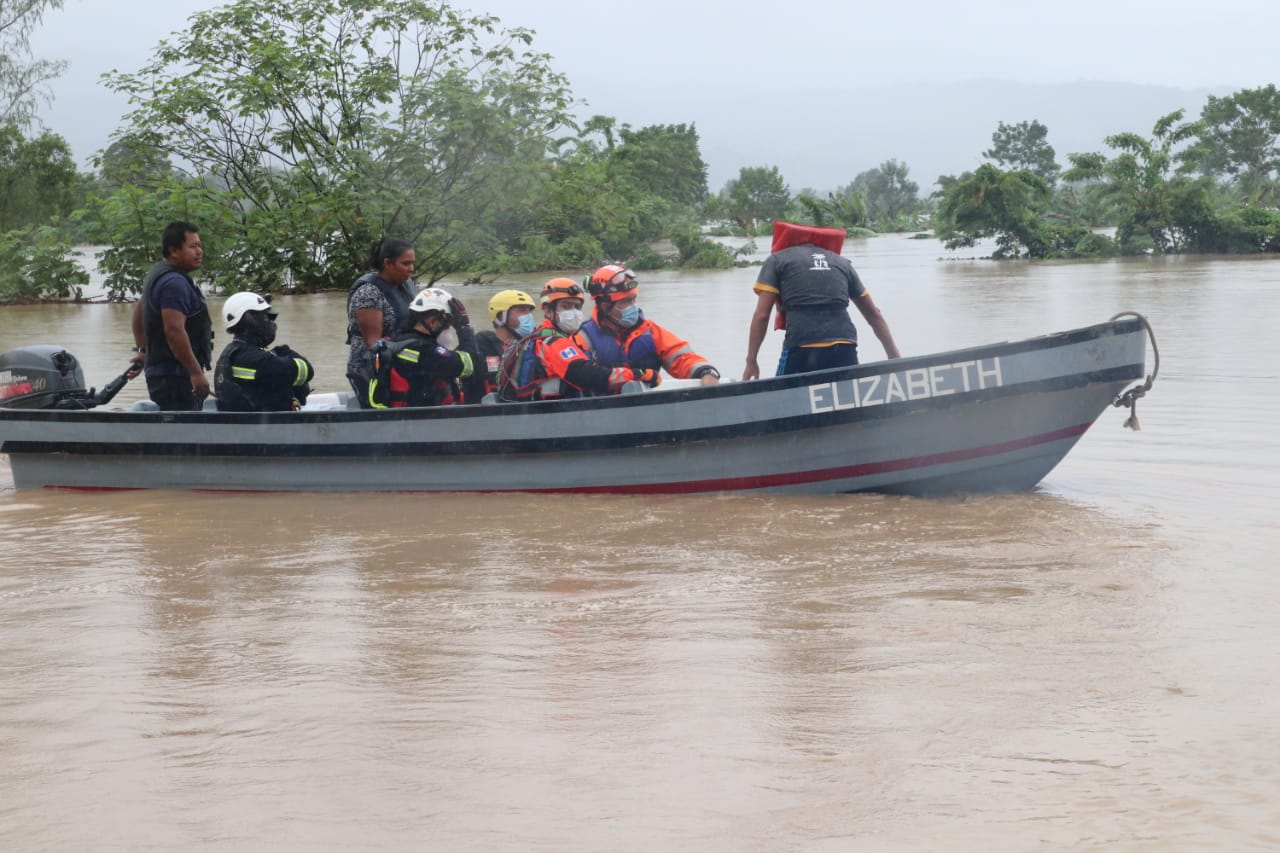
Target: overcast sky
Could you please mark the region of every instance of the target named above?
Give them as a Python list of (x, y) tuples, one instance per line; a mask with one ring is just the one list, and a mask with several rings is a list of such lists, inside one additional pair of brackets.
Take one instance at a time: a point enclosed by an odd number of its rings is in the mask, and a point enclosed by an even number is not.
[[(771, 0), (643, 0), (639, 2), (582, 0), (493, 0), (482, 6), (461, 0), (455, 5), (496, 15), (506, 25), (535, 29), (535, 48), (549, 54), (590, 110), (634, 124), (697, 122), (715, 189), (742, 165), (777, 164), (794, 184), (806, 184), (805, 162), (780, 162), (796, 155), (769, 149), (771, 134), (763, 131), (781, 100), (815, 99), (813, 106), (783, 116), (792, 134), (823, 135), (829, 108), (811, 92), (874, 90), (903, 83), (953, 84), (982, 79), (1028, 84), (1108, 81), (1227, 93), (1280, 81), (1275, 41), (1280, 25), (1278, 0), (1216, 0), (1212, 2), (1129, 0), (1077, 0), (1069, 4), (989, 0), (908, 3), (877, 0)], [(41, 112), (45, 125), (67, 138), (81, 163), (105, 145), (128, 105), (100, 86), (97, 78), (108, 70), (136, 71), (159, 40), (180, 29), (192, 13), (220, 5), (219, 0), (65, 0), (64, 10), (50, 14), (32, 42), (38, 56), (69, 61), (68, 72), (54, 85), (55, 103)], [(856, 112), (857, 98), (845, 99), (846, 112)], [(893, 134), (879, 115), (877, 133)], [(1000, 118), (1011, 122), (1038, 116), (1012, 115)], [(726, 110), (736, 113), (732, 125), (726, 124)]]

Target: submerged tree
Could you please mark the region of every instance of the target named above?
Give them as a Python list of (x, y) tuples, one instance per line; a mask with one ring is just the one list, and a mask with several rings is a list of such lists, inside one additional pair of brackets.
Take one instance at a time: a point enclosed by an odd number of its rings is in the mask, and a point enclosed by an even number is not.
[(983, 156), (1009, 171), (1026, 171), (1037, 175), (1052, 185), (1061, 169), (1055, 159), (1055, 151), (1047, 142), (1048, 128), (1036, 120), (1009, 125), (1001, 121), (992, 136), (992, 148), (983, 152)]
[(784, 217), (791, 202), (790, 191), (776, 166), (742, 167), (737, 177), (728, 181), (720, 194), (720, 208), (726, 217), (734, 222), (750, 236), (755, 233), (759, 223)]
[[(495, 246), (494, 213), (515, 197), (527, 197), (545, 176), (545, 158), (552, 135), (567, 124), (570, 99), (564, 78), (551, 70), (547, 56), (529, 51), (533, 34), (523, 29), (502, 30), (493, 16), (470, 16), (434, 0), (240, 0), (193, 16), (187, 28), (149, 53), (153, 60), (137, 72), (108, 74), (107, 85), (138, 105), (115, 139), (128, 139), (134, 151), (162, 152), (179, 171), (157, 177), (151, 191), (182, 194), (188, 203), (213, 211), (225, 244), (238, 247), (234, 257), (209, 253), (208, 271), (269, 289), (286, 276), (298, 285), (313, 288), (342, 286), (362, 267), (372, 241), (387, 234), (416, 242), (420, 277), (430, 281), (467, 266)], [(128, 247), (152, 244), (163, 223), (125, 218), (113, 219), (113, 240)]]
[(1209, 96), (1196, 127), (1196, 142), (1180, 156), (1182, 160), (1205, 174), (1234, 176), (1245, 198), (1260, 201), (1273, 199), (1275, 192), (1275, 175), (1280, 169), (1280, 90), (1273, 84), (1258, 88), (1243, 90), (1223, 98)]
[(857, 174), (849, 189), (863, 195), (867, 216), (883, 230), (888, 230), (906, 226), (902, 219), (919, 207), (918, 185), (908, 177), (910, 167), (895, 159), (890, 159), (873, 168)]
[(996, 258), (1018, 257), (1024, 255), (1032, 257), (1047, 257), (1049, 250), (1042, 232), (1042, 219), (1052, 191), (1044, 178), (1027, 171), (1005, 172), (988, 163), (980, 166), (972, 173), (940, 179), (942, 198), (935, 218), (937, 235), (948, 249), (971, 247), (980, 239), (995, 237), (997, 243)]
[(1175, 173), (1179, 148), (1197, 133), (1198, 124), (1182, 122), (1184, 111), (1179, 110), (1162, 117), (1155, 124), (1150, 138), (1129, 132), (1108, 136), (1103, 142), (1119, 152), (1112, 158), (1096, 152), (1069, 155), (1072, 167), (1062, 175), (1066, 181), (1099, 181), (1102, 195), (1115, 207), (1117, 214), (1116, 240), (1122, 252), (1135, 253), (1150, 249), (1162, 253), (1180, 252), (1203, 237), (1199, 231), (1212, 226), (1213, 213), (1206, 179), (1198, 181)]

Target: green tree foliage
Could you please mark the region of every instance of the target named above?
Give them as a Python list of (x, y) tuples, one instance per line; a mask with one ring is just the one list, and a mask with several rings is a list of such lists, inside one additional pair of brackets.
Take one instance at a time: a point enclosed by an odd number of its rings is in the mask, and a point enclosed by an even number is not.
[(1200, 251), (1228, 254), (1270, 253), (1280, 252), (1280, 213), (1274, 209), (1246, 206), (1225, 211), (1220, 214), (1215, 231), (1196, 248)]
[(34, 58), (29, 49), (29, 36), (41, 23), (46, 12), (63, 7), (63, 0), (0, 0), (0, 124), (13, 124), (25, 129), (30, 123), (39, 104), (49, 101), (49, 94), (44, 85), (63, 71), (67, 63)]
[(161, 152), (151, 148), (130, 136), (118, 136), (95, 160), (100, 188), (108, 192), (132, 184), (158, 185), (175, 176), (175, 171), (167, 157)]
[(983, 156), (1008, 171), (1026, 171), (1037, 175), (1052, 185), (1056, 181), (1060, 168), (1055, 159), (1055, 150), (1047, 142), (1047, 127), (1036, 120), (1010, 125), (1000, 121), (992, 137), (992, 148), (983, 152)]
[(1244, 199), (1272, 201), (1275, 195), (1275, 176), (1280, 167), (1280, 92), (1272, 84), (1263, 87), (1242, 90), (1223, 98), (1210, 96), (1202, 110), (1196, 130), (1197, 140), (1181, 156), (1182, 160), (1203, 174), (1235, 176)]
[(702, 236), (695, 227), (686, 227), (673, 233), (672, 240), (679, 253), (679, 266), (686, 268), (711, 269), (727, 269), (733, 266), (735, 252), (726, 246)]
[(620, 132), (621, 144), (611, 150), (610, 171), (616, 180), (625, 181), (640, 191), (659, 197), (675, 205), (691, 207), (702, 203), (708, 195), (707, 168), (701, 157), (697, 131), (693, 125), (653, 125), (634, 130), (624, 126)]
[(972, 173), (965, 173), (958, 178), (946, 177), (940, 179), (942, 198), (935, 219), (937, 235), (948, 249), (971, 247), (979, 240), (994, 237), (998, 247), (993, 257), (1002, 258), (1023, 256), (1044, 257), (1049, 253), (1041, 232), (1041, 223), (1051, 195), (1049, 184), (1038, 175), (1024, 171), (1005, 172), (988, 163), (980, 166)]
[(1197, 124), (1181, 122), (1185, 111), (1178, 110), (1159, 119), (1154, 126), (1151, 138), (1128, 132), (1108, 136), (1103, 142), (1120, 153), (1110, 158), (1100, 153), (1071, 154), (1069, 158), (1072, 165), (1062, 176), (1069, 181), (1098, 181), (1101, 188), (1101, 196), (1115, 209), (1117, 226), (1116, 239), (1122, 252), (1131, 254), (1146, 251), (1169, 253), (1183, 251), (1195, 244), (1212, 225), (1213, 211), (1210, 196), (1210, 182), (1206, 179), (1195, 180), (1174, 173), (1179, 148), (1198, 131)]
[(73, 249), (63, 239), (54, 225), (41, 225), (0, 234), (0, 304), (58, 299), (81, 299), (84, 287), (89, 283), (89, 275), (72, 256)]
[(918, 185), (908, 177), (909, 166), (892, 158), (872, 169), (864, 171), (855, 177), (850, 187), (865, 198), (866, 213), (873, 226), (880, 230), (901, 230), (910, 226), (906, 218), (919, 208)]
[[(206, 271), (240, 277), (235, 286), (274, 287), (286, 282), (309, 288), (344, 286), (363, 265), (372, 241), (384, 235), (405, 237), (417, 245), (420, 277), (431, 281), (474, 264), (498, 245), (499, 210), (531, 195), (545, 175), (545, 157), (553, 132), (566, 125), (570, 99), (564, 78), (550, 69), (546, 56), (529, 51), (532, 35), (523, 29), (501, 30), (492, 16), (468, 16), (433, 0), (238, 0), (192, 17), (188, 29), (148, 53), (153, 59), (136, 74), (109, 74), (107, 84), (139, 105), (116, 140), (127, 140), (135, 152), (159, 152), (184, 171), (138, 185), (166, 198), (180, 192), (193, 207), (208, 209), (230, 253), (207, 252)], [(165, 221), (111, 218), (114, 244), (151, 245)], [(158, 213), (127, 200), (103, 211), (121, 217)], [(135, 286), (142, 267), (111, 270), (130, 279), (123, 286)]]
[(835, 227), (847, 230), (865, 230), (869, 225), (865, 197), (851, 186), (847, 186), (827, 194), (824, 199), (811, 192), (802, 192), (795, 197), (793, 204), (796, 212), (790, 215), (795, 221), (822, 227)]
[(561, 139), (553, 147), (557, 154), (544, 166), (543, 175), (526, 201), (508, 206), (498, 230), (502, 244), (480, 269), (485, 273), (590, 267), (611, 259), (662, 266), (663, 258), (647, 247), (653, 241), (687, 231), (696, 220), (695, 205), (706, 193), (706, 168), (700, 154), (696, 132), (691, 125), (655, 125), (634, 130), (610, 117), (596, 115), (582, 125), (578, 137)]
[(71, 150), (63, 137), (46, 132), (34, 138), (26, 138), (14, 123), (0, 127), (0, 209), (0, 232), (49, 223), (53, 218), (68, 215), (72, 208), (77, 177)]
[(785, 216), (791, 203), (790, 191), (776, 166), (741, 167), (737, 178), (730, 179), (720, 193), (720, 209), (724, 217), (734, 222), (750, 236), (756, 234), (759, 227), (763, 224)]

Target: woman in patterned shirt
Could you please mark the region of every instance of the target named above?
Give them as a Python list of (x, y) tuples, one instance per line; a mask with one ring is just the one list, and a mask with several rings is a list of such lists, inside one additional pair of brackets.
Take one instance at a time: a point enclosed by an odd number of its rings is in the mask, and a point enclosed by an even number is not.
[(380, 340), (407, 331), (410, 320), (408, 306), (418, 291), (412, 279), (417, 258), (413, 245), (404, 239), (385, 238), (374, 245), (370, 259), (371, 271), (358, 278), (350, 288), (347, 307), (349, 355), (347, 375), (355, 394), (363, 407), (368, 407), (368, 384), (373, 373), (369, 350)]

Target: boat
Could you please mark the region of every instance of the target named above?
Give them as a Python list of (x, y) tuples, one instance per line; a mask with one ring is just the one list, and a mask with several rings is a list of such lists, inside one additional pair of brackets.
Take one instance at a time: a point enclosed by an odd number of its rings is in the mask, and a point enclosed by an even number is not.
[[(1104, 323), (1036, 337), (790, 376), (583, 399), (366, 411), (338, 404), (292, 412), (252, 413), (111, 410), (94, 394), (65, 379), (71, 355), (52, 346), (26, 356), (37, 365), (60, 357), (64, 388), (0, 361), (0, 453), (8, 454), (15, 487), (116, 490), (491, 492), (662, 494), (727, 492), (840, 493), (871, 491), (927, 496), (955, 493), (1028, 490), (1040, 482), (1111, 405), (1134, 405), (1156, 375), (1144, 376), (1149, 323), (1137, 314), (1122, 314)], [(41, 387), (53, 404), (38, 406), (30, 401)]]

